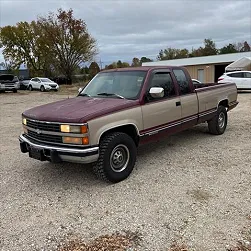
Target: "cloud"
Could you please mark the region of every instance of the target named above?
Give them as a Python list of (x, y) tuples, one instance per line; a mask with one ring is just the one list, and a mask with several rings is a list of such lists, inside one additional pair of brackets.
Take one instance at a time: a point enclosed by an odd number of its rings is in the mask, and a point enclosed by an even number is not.
[(130, 62), (134, 56), (140, 57), (145, 56), (155, 59), (160, 49), (165, 48), (169, 46), (179, 48), (195, 48), (202, 45), (204, 38), (212, 38), (218, 46), (233, 42), (246, 41), (251, 42), (251, 2), (248, 0), (205, 0), (201, 1), (191, 0), (178, 0), (174, 1), (168, 0), (129, 0), (121, 1), (113, 0), (108, 1), (104, 0), (54, 1), (45, 0), (41, 1), (32, 0), (22, 1), (23, 0), (9, 1), (1, 0), (0, 5), (0, 26), (12, 25), (19, 21), (30, 21), (35, 19), (39, 15), (45, 15), (50, 11), (55, 11), (59, 8), (67, 9), (72, 8), (76, 17), (81, 18), (86, 21), (89, 32), (97, 39), (100, 53), (97, 58), (107, 64), (113, 61), (121, 60)]

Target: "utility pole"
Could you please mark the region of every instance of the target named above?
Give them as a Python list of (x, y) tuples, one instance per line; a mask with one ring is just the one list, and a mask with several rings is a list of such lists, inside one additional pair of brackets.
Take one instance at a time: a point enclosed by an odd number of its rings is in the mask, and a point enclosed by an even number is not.
[(101, 61), (101, 57), (99, 62), (100, 66), (100, 70), (102, 70), (102, 63), (104, 62)]

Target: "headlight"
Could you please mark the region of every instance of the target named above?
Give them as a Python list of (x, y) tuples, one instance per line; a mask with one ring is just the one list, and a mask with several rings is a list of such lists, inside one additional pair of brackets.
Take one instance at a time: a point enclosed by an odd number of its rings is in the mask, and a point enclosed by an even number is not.
[(86, 133), (88, 132), (88, 128), (87, 125), (78, 126), (72, 125), (60, 125), (60, 128), (61, 132), (70, 133)]
[(87, 145), (89, 144), (89, 138), (87, 137), (79, 138), (81, 137), (62, 137), (63, 141), (63, 143), (70, 144), (77, 144), (82, 145), (80, 144)]
[(22, 118), (22, 123), (25, 125), (27, 125), (27, 119), (26, 118)]

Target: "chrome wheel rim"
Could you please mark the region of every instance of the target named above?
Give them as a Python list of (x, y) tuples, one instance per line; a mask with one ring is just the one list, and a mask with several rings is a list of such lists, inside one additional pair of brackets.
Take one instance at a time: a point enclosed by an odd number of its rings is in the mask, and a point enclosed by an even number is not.
[(128, 165), (130, 157), (129, 149), (125, 145), (121, 144), (118, 144), (113, 150), (110, 156), (110, 163), (111, 169), (115, 172), (121, 172), (126, 169), (126, 168)]
[(222, 111), (219, 115), (218, 120), (218, 124), (220, 128), (223, 128), (225, 125), (225, 115)]

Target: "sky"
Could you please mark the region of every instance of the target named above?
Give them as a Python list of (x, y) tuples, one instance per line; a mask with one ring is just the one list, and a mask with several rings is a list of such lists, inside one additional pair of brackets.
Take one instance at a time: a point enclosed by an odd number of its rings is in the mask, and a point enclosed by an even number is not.
[[(99, 53), (95, 59), (104, 66), (114, 61), (123, 60), (121, 61), (131, 62), (133, 57), (140, 57), (145, 56), (155, 60), (160, 50), (168, 47), (193, 49), (203, 45), (204, 38), (211, 38), (215, 41), (217, 46), (220, 47), (232, 42), (247, 41), (251, 44), (251, 1), (247, 0), (135, 0), (72, 0), (58, 1), (42, 0), (0, 0), (0, 27), (8, 25), (14, 25), (20, 21), (31, 21), (36, 19), (40, 15), (45, 15), (50, 11), (55, 12), (58, 8), (62, 8), (66, 10), (72, 8), (75, 17), (83, 19), (87, 23), (88, 30), (97, 41)], [(0, 63), (3, 59), (0, 50)]]

